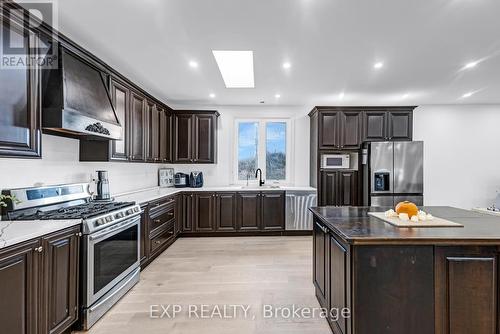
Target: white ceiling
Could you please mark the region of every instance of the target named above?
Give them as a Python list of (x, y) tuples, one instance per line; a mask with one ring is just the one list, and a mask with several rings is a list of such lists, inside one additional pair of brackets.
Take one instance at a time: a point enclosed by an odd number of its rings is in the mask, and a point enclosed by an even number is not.
[[(262, 100), (273, 105), (368, 105), (500, 103), (500, 1), (495, 0), (169, 0), (59, 0), (58, 4), (59, 20), (58, 29), (94, 53), (157, 97), (171, 104), (253, 105)], [(226, 89), (211, 50), (254, 50), (255, 89)], [(481, 61), (474, 69), (461, 70), (469, 61)], [(372, 66), (379, 61), (384, 63), (383, 69), (375, 70)], [(287, 60), (293, 65), (285, 71), (281, 64)], [(199, 68), (190, 68), (189, 61), (197, 61)], [(467, 99), (461, 96), (471, 91), (476, 93)]]

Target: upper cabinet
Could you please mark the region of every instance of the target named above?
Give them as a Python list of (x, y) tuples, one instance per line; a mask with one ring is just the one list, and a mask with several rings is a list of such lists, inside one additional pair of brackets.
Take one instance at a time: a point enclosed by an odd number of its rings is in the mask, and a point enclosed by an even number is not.
[(345, 111), (340, 108), (334, 108), (330, 109), (326, 108), (320, 111), (319, 118), (319, 149), (355, 149), (360, 147), (361, 143), (361, 111)]
[(413, 117), (413, 111), (414, 107), (392, 107), (381, 110), (368, 110), (364, 112), (363, 121), (363, 141), (412, 141)]
[[(35, 66), (28, 67), (4, 68), (0, 69), (0, 82), (6, 84), (0, 92), (0, 157), (10, 157), (41, 158), (41, 120), (40, 116), (41, 110), (41, 70)], [(38, 38), (37, 33), (26, 28), (12, 19), (3, 18), (3, 11), (0, 15), (3, 32), (8, 31), (9, 38), (2, 39), (2, 49), (6, 51), (9, 45), (16, 45), (16, 49), (22, 48), (22, 54), (29, 55), (30, 59), (34, 59), (38, 56), (31, 46), (36, 45)]]
[(132, 161), (145, 161), (146, 144), (145, 137), (146, 131), (146, 101), (144, 97), (136, 92), (131, 92), (130, 113), (130, 155), (129, 159)]
[(160, 161), (164, 163), (172, 161), (171, 153), (172, 147), (171, 149), (172, 133), (172, 116), (170, 111), (159, 108), (158, 107), (159, 115), (160, 130), (159, 135), (159, 147)]
[(174, 144), (174, 149), (173, 162), (178, 163), (216, 163), (217, 145), (217, 119), (219, 115), (217, 111), (174, 111), (174, 134), (173, 138)]
[(311, 113), (311, 128), (318, 141), (317, 149), (322, 150), (359, 149), (363, 142), (372, 141), (408, 141), (412, 140), (412, 129), (413, 125), (412, 120), (414, 107), (316, 107)]
[(128, 160), (128, 140), (126, 140), (129, 133), (128, 122), (129, 124), (129, 117), (128, 110), (129, 112), (130, 91), (127, 87), (116, 80), (111, 80), (111, 93), (112, 101), (114, 105), (116, 114), (122, 127), (122, 140), (117, 140), (111, 141), (111, 159), (116, 160)]

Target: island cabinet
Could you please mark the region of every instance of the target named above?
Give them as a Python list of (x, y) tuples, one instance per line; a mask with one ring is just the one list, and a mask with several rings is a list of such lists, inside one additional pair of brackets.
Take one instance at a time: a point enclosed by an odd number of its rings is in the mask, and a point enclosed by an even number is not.
[(448, 207), (425, 207), (421, 209), (438, 217), (460, 223), (464, 227), (416, 228), (398, 228), (366, 214), (370, 211), (383, 209), (364, 207), (312, 207), (314, 224), (313, 251), (313, 282), (320, 305), (329, 310), (349, 309), (351, 317), (327, 317), (333, 333), (370, 334), (374, 333), (447, 334), (497, 334), (499, 326), (499, 304), (500, 286), (498, 261), (500, 254), (500, 218)]
[(65, 332), (78, 318), (79, 247), (80, 241), (80, 227), (77, 226), (0, 250), (0, 311), (0, 321), (2, 328), (2, 332), (16, 334), (29, 333), (56, 334)]
[(174, 146), (173, 163), (216, 163), (217, 149), (217, 121), (219, 114), (215, 111), (174, 111), (174, 117), (173, 142)]

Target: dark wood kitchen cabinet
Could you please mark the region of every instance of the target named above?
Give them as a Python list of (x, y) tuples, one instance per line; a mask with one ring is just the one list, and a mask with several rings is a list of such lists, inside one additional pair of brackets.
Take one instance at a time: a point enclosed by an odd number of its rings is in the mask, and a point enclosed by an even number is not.
[(329, 266), (329, 234), (327, 229), (319, 221), (315, 220), (313, 224), (313, 282), (316, 288), (316, 295), (320, 303), (321, 307), (328, 309), (329, 307), (328, 298), (328, 294)]
[(33, 240), (9, 248), (0, 250), (0, 316), (0, 323), (2, 327), (2, 332), (16, 334), (38, 334), (40, 325), (38, 320), (40, 311), (38, 303), (40, 301), (39, 290), (41, 256), (35, 250), (39, 245), (39, 240)]
[(237, 228), (236, 223), (236, 193), (232, 192), (217, 193), (215, 196), (215, 211), (216, 219), (215, 217), (216, 229), (218, 231), (236, 231)]
[(340, 108), (335, 108), (331, 109), (321, 109), (319, 113), (319, 149), (325, 150), (334, 149), (356, 149), (360, 147), (361, 143), (362, 113), (360, 110), (351, 110), (345, 111)]
[[(348, 248), (333, 237), (335, 236), (329, 235), (329, 259), (328, 263), (329, 277), (327, 290), (328, 292), (328, 297), (329, 309), (341, 310), (350, 307), (350, 290), (349, 286), (350, 280), (350, 265), (348, 255)], [(342, 334), (346, 334), (350, 332), (350, 323), (345, 317), (339, 317), (336, 319), (328, 316), (328, 320), (332, 328), (336, 328), (338, 333)]]
[(435, 299), (435, 334), (473, 333), (492, 334), (497, 333), (498, 323), (498, 251), (496, 247), (463, 247), (437, 247), (435, 251), (435, 278), (436, 282)]
[(146, 111), (145, 113), (146, 105), (146, 101), (144, 97), (136, 92), (131, 92), (130, 113), (130, 118), (131, 122), (130, 127), (130, 155), (129, 159), (132, 161), (145, 161), (146, 142), (145, 144), (146, 134)]
[(280, 191), (281, 192), (262, 192), (261, 196), (262, 230), (274, 230), (281, 231), (285, 229), (285, 193)]
[(41, 312), (42, 324), (46, 326), (41, 332), (51, 334), (58, 334), (63, 332), (77, 320), (78, 316), (78, 287), (79, 281), (78, 277), (79, 265), (79, 261), (80, 227), (58, 232), (47, 237), (42, 238), (41, 246), (43, 251), (43, 272), (42, 289), (41, 289), (43, 305)]
[(81, 227), (77, 226), (42, 237), (0, 250), (0, 294), (3, 298), (0, 298), (0, 322), (4, 333), (22, 334), (27, 333), (58, 334), (67, 330), (78, 319), (79, 245)]
[(413, 111), (414, 107), (401, 108), (401, 107), (386, 108), (373, 110), (368, 110), (364, 112), (363, 121), (363, 141), (412, 141), (413, 115)]
[(261, 214), (261, 207), (260, 192), (242, 192), (237, 194), (237, 222), (237, 229), (243, 231), (255, 231), (260, 230)]
[(219, 115), (217, 111), (174, 111), (174, 134), (173, 138), (174, 146), (174, 150), (173, 163), (216, 163), (217, 147), (217, 119)]
[(149, 254), (149, 247), (146, 246), (149, 244), (149, 207), (147, 203), (140, 206), (142, 211), (140, 218), (140, 262), (141, 266), (148, 260)]
[(146, 114), (147, 132), (146, 136), (147, 140), (147, 156), (146, 160), (149, 162), (160, 162), (160, 112), (155, 104), (150, 101), (146, 101)]
[(159, 155), (160, 161), (164, 163), (172, 161), (171, 153), (172, 147), (171, 149), (172, 127), (172, 116), (170, 110), (165, 110), (161, 108), (158, 108), (159, 114), (160, 131), (159, 136)]
[(211, 232), (215, 230), (215, 193), (205, 192), (201, 192), (194, 195), (193, 209), (194, 213), (194, 226), (196, 232)]
[(111, 81), (111, 96), (115, 111), (121, 126), (122, 126), (122, 139), (110, 141), (111, 147), (111, 153), (110, 160), (128, 160), (129, 144), (128, 135), (129, 137), (129, 113), (130, 91), (126, 86), (117, 80), (113, 79)]
[(321, 176), (320, 191), (321, 196), (320, 205), (325, 206), (329, 205), (336, 206), (356, 206), (360, 204), (361, 200), (360, 195), (361, 193), (359, 181), (359, 171), (320, 171)]
[[(0, 157), (41, 158), (41, 72), (39, 68), (35, 67), (23, 68), (0, 69), (0, 82), (6, 84), (0, 92)], [(6, 51), (11, 44), (22, 49), (21, 54), (29, 55), (30, 59), (34, 59), (38, 56), (29, 45), (36, 45), (39, 33), (25, 28), (12, 18), (3, 18), (0, 12), (0, 18), (4, 35), (10, 37), (2, 39), (4, 54), (8, 59)]]
[(326, 110), (322, 110), (319, 115), (319, 149), (334, 149), (340, 147), (340, 138), (338, 131), (340, 123), (340, 112), (336, 111)]
[(182, 232), (193, 232), (194, 230), (194, 223), (193, 225), (194, 217), (194, 208), (193, 210), (194, 204), (194, 195), (196, 194), (190, 193), (184, 193), (180, 196), (182, 196)]

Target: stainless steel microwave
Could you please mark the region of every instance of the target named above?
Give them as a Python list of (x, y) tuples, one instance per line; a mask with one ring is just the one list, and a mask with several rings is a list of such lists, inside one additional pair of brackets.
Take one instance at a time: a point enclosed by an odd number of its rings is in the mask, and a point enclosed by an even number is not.
[(321, 157), (321, 168), (326, 169), (349, 169), (350, 167), (350, 155), (348, 154), (323, 154)]

